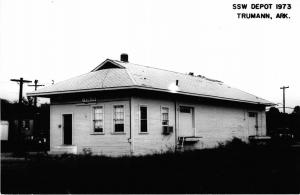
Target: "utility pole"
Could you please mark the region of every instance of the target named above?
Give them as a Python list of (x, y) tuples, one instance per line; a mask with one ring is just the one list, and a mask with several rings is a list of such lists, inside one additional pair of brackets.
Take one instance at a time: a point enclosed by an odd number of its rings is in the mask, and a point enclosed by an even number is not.
[(22, 99), (23, 95), (22, 96), (23, 90), (23, 84), (26, 83), (30, 83), (33, 81), (25, 80), (21, 77), (20, 79), (11, 79), (11, 81), (18, 82), (20, 86), (19, 93), (19, 103), (20, 105), (22, 103)]
[(279, 88), (283, 90), (283, 113), (285, 113), (285, 89), (289, 88), (289, 86), (283, 86)]
[(26, 153), (25, 145), (24, 140), (24, 135), (22, 135), (21, 128), (21, 120), (22, 116), (21, 111), (22, 110), (21, 107), (23, 94), (23, 84), (26, 83), (30, 83), (33, 81), (25, 80), (21, 77), (20, 79), (11, 79), (11, 81), (16, 82), (18, 82), (20, 86), (19, 95), (19, 106), (17, 114), (18, 121), (18, 125), (17, 128), (15, 142), (16, 140), (15, 146), (16, 144), (16, 148), (14, 148), (15, 152), (22, 152), (22, 151)]
[[(34, 85), (27, 85), (30, 86), (34, 86), (35, 88), (35, 92), (37, 89), (37, 87), (43, 86), (45, 85), (40, 85), (38, 84), (38, 80), (35, 80), (34, 83)], [(36, 108), (37, 104), (37, 97), (34, 97), (34, 105)]]

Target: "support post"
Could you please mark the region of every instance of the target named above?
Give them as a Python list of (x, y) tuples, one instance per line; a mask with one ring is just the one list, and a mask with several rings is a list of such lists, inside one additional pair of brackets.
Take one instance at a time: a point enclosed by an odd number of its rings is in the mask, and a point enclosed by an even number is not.
[[(40, 85), (38, 84), (38, 80), (35, 80), (33, 85), (27, 85), (29, 86), (33, 87), (31, 86), (35, 87), (35, 92), (37, 89), (37, 87), (43, 86), (45, 85)], [(37, 98), (35, 95), (34, 100), (34, 105), (36, 108), (37, 104)]]

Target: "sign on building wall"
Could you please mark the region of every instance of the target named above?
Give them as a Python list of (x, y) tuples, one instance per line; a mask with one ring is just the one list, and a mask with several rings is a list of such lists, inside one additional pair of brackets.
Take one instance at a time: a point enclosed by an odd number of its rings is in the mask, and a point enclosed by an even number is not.
[(94, 97), (90, 97), (88, 98), (82, 98), (82, 103), (91, 103), (96, 102), (96, 98)]

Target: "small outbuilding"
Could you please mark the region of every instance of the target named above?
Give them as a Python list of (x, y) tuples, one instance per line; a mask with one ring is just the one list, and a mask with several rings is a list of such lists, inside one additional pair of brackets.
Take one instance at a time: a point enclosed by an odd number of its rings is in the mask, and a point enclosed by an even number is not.
[(171, 150), (176, 148), (195, 149), (214, 147), (220, 143), (236, 137), (248, 142), (249, 137), (266, 136), (266, 122), (265, 107), (274, 104), (268, 101), (227, 85), (222, 82), (191, 73), (187, 74), (129, 63), (127, 54), (121, 54), (121, 61), (107, 59), (90, 72), (55, 84), (26, 95), (31, 96), (46, 97), (51, 99), (50, 114), (50, 151), (54, 153), (62, 153), (66, 152), (77, 153), (91, 152), (95, 154), (116, 155), (139, 154), (146, 154)]

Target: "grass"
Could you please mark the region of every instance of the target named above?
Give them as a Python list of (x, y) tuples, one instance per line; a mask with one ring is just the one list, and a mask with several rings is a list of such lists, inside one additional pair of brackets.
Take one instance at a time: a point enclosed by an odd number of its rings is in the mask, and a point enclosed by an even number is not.
[(299, 149), (285, 147), (263, 146), (252, 146), (235, 140), (219, 147), (215, 149), (209, 149), (179, 153), (156, 154), (140, 157), (126, 157), (114, 158), (101, 156), (83, 155), (73, 155), (51, 156), (38, 155), (30, 156), (28, 161), (2, 161), (1, 188), (1, 193), (300, 193), (299, 179), (300, 171), (300, 160)]

